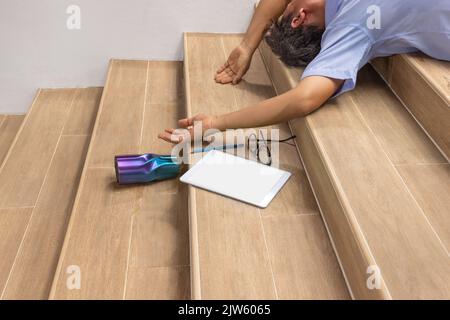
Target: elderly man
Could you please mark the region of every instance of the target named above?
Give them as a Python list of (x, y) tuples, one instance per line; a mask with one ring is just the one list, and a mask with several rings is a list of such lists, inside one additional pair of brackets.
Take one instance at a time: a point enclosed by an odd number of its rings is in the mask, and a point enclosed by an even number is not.
[[(436, 59), (450, 60), (450, 0), (401, 0), (396, 1), (374, 0), (262, 0), (258, 7), (242, 42), (230, 55), (227, 62), (219, 69), (215, 77), (216, 83), (227, 84), (237, 84), (248, 70), (253, 54), (266, 34), (267, 42), (280, 59), (290, 66), (306, 66), (302, 79), (296, 88), (284, 94), (251, 106), (246, 107), (236, 112), (220, 115), (210, 115), (202, 114), (179, 121), (179, 127), (191, 129), (194, 122), (201, 121), (204, 131), (212, 128), (220, 130), (259, 127), (285, 122), (294, 118), (305, 116), (322, 106), (328, 99), (353, 89), (356, 84), (358, 71), (373, 58), (403, 53), (420, 51)], [(173, 134), (175, 129), (169, 128), (158, 136), (170, 142), (181, 142), (183, 135)]]

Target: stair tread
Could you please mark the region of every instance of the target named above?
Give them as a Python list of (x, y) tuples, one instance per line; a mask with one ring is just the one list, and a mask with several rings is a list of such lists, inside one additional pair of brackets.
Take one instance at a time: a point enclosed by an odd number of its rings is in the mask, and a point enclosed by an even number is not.
[[(9, 158), (5, 160), (0, 172), (0, 178), (4, 181), (11, 181), (7, 183), (0, 184), (0, 207), (19, 207), (34, 206), (47, 169), (69, 112), (75, 91), (71, 89), (63, 90), (41, 90), (28, 113), (25, 119), (26, 126), (23, 126), (18, 138), (15, 142), (10, 151)], [(34, 170), (26, 172), (22, 172), (24, 167), (33, 168)], [(40, 134), (40, 139), (36, 142), (36, 133)], [(20, 163), (17, 159), (21, 159)]]
[(450, 157), (450, 119), (450, 62), (437, 60), (431, 58), (419, 53), (412, 53), (377, 59), (374, 63), (375, 68), (382, 74), (386, 81), (419, 123), (424, 130), (445, 156), (448, 161)]
[(88, 144), (88, 138), (76, 136), (62, 136), (53, 160), (46, 180), (43, 186), (41, 194), (35, 207), (22, 241), (21, 247), (16, 256), (14, 265), (11, 270), (8, 284), (3, 295), (3, 299), (47, 299), (65, 233), (70, 212)]
[(437, 164), (446, 162), (446, 160), (439, 151), (429, 139), (421, 128), (391, 91), (385, 84), (381, 78), (376, 75), (370, 67), (362, 69), (358, 76), (360, 81), (364, 83), (364, 90), (357, 90), (353, 93), (352, 98), (357, 106), (359, 111), (362, 115), (364, 120), (372, 131), (394, 165), (411, 164)]
[[(410, 118), (406, 111), (401, 109), (386, 86), (380, 81), (369, 66), (360, 73), (359, 84), (355, 90), (329, 102), (319, 110), (306, 118), (290, 122), (300, 141), (301, 151), (307, 165), (306, 169), (313, 177), (313, 185), (335, 244), (353, 293), (356, 298), (444, 298), (449, 296), (448, 253), (436, 231), (429, 223), (426, 212), (418, 204), (400, 175), (397, 166), (404, 164), (416, 166), (425, 164), (431, 166), (445, 161), (436, 151), (431, 143)], [(270, 51), (264, 43), (261, 50), (279, 93), (293, 88), (298, 81), (301, 70), (287, 69)], [(368, 290), (366, 286), (367, 275), (366, 270), (371, 265), (377, 265), (381, 270), (384, 282), (381, 290)], [(324, 170), (317, 170), (318, 160)], [(444, 223), (448, 226), (450, 222), (446, 217)]]
[[(293, 176), (270, 206), (264, 210), (202, 190), (190, 187), (191, 252), (192, 276), (192, 294), (194, 299), (229, 299), (324, 298), (336, 298), (345, 299), (349, 297), (342, 274), (321, 220), (320, 215), (296, 149), (289, 146), (280, 148), (280, 167), (293, 172)], [(240, 84), (235, 86), (225, 85), (217, 85), (211, 77), (226, 59), (228, 53), (242, 40), (242, 35), (205, 34), (185, 33), (185, 75), (188, 98), (187, 105), (189, 115), (205, 112), (213, 114), (220, 114), (237, 110), (242, 107), (274, 96), (274, 89), (266, 71), (259, 53), (255, 54), (250, 69)], [(280, 129), (280, 135), (291, 135), (289, 127), (285, 124), (273, 127)], [(318, 232), (307, 232), (308, 227), (312, 228)], [(292, 246), (292, 242), (296, 242), (296, 246)]]
[(441, 239), (448, 252), (450, 252), (450, 233), (448, 212), (450, 212), (450, 183), (450, 164), (443, 164), (441, 165), (420, 165), (422, 166), (411, 165), (401, 166), (397, 168), (417, 201), (424, 211), (427, 217)]
[(24, 115), (0, 115), (0, 165), (6, 156), (13, 141), (24, 119)]
[(434, 88), (447, 102), (450, 107), (450, 61), (445, 61), (433, 59), (422, 54), (415, 53), (413, 54), (407, 54), (402, 56), (407, 59)]
[(149, 300), (184, 300), (189, 299), (190, 293), (190, 284), (189, 282), (190, 266), (175, 266), (173, 267), (164, 267), (160, 268), (150, 267), (130, 267), (130, 274), (128, 280), (129, 285), (134, 289), (128, 291), (126, 298), (132, 300), (140, 300), (144, 299)]
[[(183, 102), (181, 68), (181, 63), (121, 60), (111, 60), (107, 81), (103, 94), (83, 172), (50, 295), (50, 299), (124, 299), (173, 298), (186, 299), (189, 264), (188, 245), (187, 190), (173, 180), (142, 186), (116, 186), (113, 156), (121, 154), (136, 154), (141, 152), (170, 153), (170, 145), (155, 138), (162, 128), (176, 126), (176, 121), (181, 115)], [(80, 290), (69, 290), (66, 286), (67, 268), (73, 264), (80, 268), (83, 281)]]
[[(11, 216), (10, 222), (17, 231), (20, 242), (1, 242), (0, 252), (10, 254), (0, 271), (5, 280), (0, 286), (3, 299), (46, 299), (48, 294), (67, 225), (67, 221), (73, 201), (88, 141), (88, 132), (84, 135), (71, 136), (64, 133), (64, 129), (71, 120), (69, 114), (76, 115), (75, 105), (96, 110), (99, 101), (85, 100), (88, 95), (96, 94), (98, 98), (101, 88), (89, 88), (87, 89), (59, 89), (41, 90), (35, 100), (1, 169), (0, 175), (8, 188), (0, 196), (2, 203), (0, 210), (16, 213), (16, 220)], [(16, 197), (14, 190), (23, 197)], [(31, 169), (25, 172), (23, 168)]]

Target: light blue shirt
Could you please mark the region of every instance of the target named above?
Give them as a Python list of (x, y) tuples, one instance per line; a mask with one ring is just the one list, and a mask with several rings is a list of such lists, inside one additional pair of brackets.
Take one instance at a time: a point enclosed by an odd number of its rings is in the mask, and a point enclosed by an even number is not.
[[(345, 80), (343, 86), (335, 95), (341, 94), (354, 88), (356, 84), (358, 71), (373, 58), (396, 54), (420, 51), (434, 58), (444, 60), (450, 60), (450, 0), (326, 0), (326, 29), (322, 38), (321, 50), (318, 56), (308, 65), (301, 78), (316, 75)], [(378, 8), (380, 20), (376, 20)]]

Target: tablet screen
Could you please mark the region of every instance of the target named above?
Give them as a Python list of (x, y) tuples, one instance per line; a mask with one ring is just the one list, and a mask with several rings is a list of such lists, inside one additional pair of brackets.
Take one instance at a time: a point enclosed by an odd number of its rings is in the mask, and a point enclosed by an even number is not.
[(282, 187), (287, 181), (291, 175), (289, 172), (268, 166), (219, 151), (211, 151), (185, 174), (180, 179), (181, 182), (187, 183), (219, 194), (264, 208), (269, 204)]

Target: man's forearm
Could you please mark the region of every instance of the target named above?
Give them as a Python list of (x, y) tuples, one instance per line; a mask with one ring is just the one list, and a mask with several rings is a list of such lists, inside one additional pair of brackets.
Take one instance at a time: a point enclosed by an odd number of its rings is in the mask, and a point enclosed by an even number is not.
[(229, 129), (248, 128), (261, 127), (286, 122), (290, 120), (304, 115), (310, 108), (310, 101), (300, 100), (303, 98), (296, 91), (292, 90), (284, 94), (267, 100), (235, 112), (216, 117), (214, 127), (222, 131)]
[(243, 40), (243, 45), (245, 46), (253, 52), (256, 50), (268, 29), (277, 18), (283, 13), (290, 1), (291, 0), (261, 0), (257, 8)]
[(213, 124), (213, 127), (222, 131), (227, 129), (252, 128), (267, 126), (286, 122), (292, 119), (307, 115), (315, 110), (325, 103), (338, 89), (342, 85), (343, 80), (334, 79), (317, 76), (312, 76), (301, 81), (297, 87), (283, 94), (235, 112), (216, 117)]

